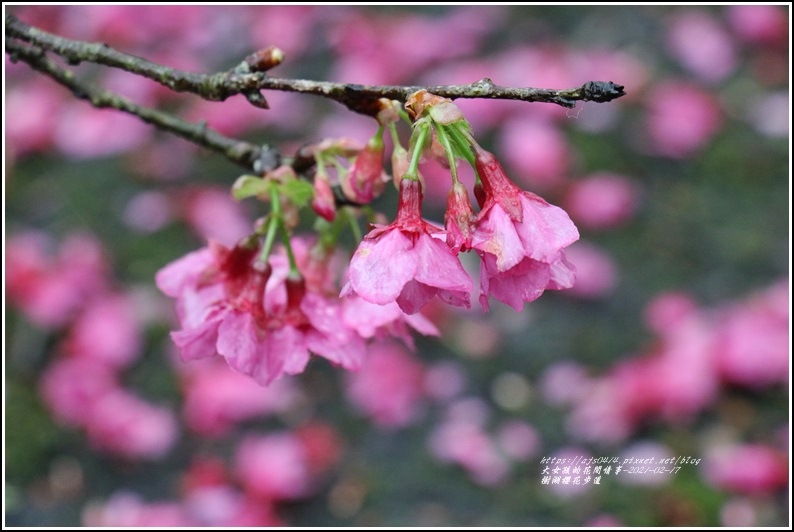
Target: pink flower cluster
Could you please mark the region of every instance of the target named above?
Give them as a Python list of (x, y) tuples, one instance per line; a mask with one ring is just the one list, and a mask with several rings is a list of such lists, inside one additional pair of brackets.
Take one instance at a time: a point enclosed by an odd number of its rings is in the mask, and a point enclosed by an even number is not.
[(177, 313), (181, 328), (171, 335), (185, 361), (221, 355), (234, 370), (252, 377), (261, 385), (266, 385), (283, 376), (301, 373), (309, 362), (311, 353), (321, 356), (336, 365), (352, 370), (359, 369), (364, 359), (367, 339), (384, 336), (407, 338), (408, 325), (426, 334), (437, 334), (435, 327), (422, 316), (407, 316), (394, 305), (379, 306), (355, 299), (339, 300), (333, 287), (332, 257), (320, 248), (297, 238), (292, 238), (292, 246), (300, 264), (302, 278), (292, 278), (285, 254), (272, 254), (267, 264), (258, 259), (259, 246), (255, 239), (246, 238), (230, 249), (215, 242), (166, 266), (156, 276), (157, 285), (166, 294), (177, 299)]
[(578, 231), (565, 212), (534, 194), (521, 190), (508, 178), (500, 164), (491, 153), (476, 146), (476, 168), (483, 183), (478, 196), (482, 211), (474, 214), (465, 189), (458, 183), (450, 191), (445, 232), (423, 220), (421, 212), (422, 193), (420, 182), (402, 179), (397, 217), (392, 224), (375, 228), (359, 246), (350, 264), (349, 280), (341, 295), (355, 294), (367, 301), (378, 304), (396, 303), (408, 314), (415, 313), (436, 296), (448, 304), (469, 308), (472, 282), (458, 258), (459, 251), (475, 250), (481, 260), (480, 303), (487, 312), (490, 295), (520, 311), (525, 302), (535, 301), (546, 289), (564, 289), (573, 286), (575, 278), (574, 268), (566, 259), (563, 249), (579, 238)]
[[(673, 422), (689, 421), (715, 401), (722, 386), (738, 386), (755, 391), (781, 385), (787, 381), (790, 361), (788, 352), (789, 334), (788, 281), (782, 281), (743, 301), (709, 312), (699, 309), (692, 299), (682, 294), (663, 294), (649, 304), (646, 315), (648, 325), (660, 336), (651, 350), (639, 356), (620, 362), (602, 377), (591, 379), (581, 375), (577, 378), (581, 392), (565, 399), (574, 406), (568, 421), (569, 432), (581, 439), (595, 441), (620, 441), (628, 437), (646, 420), (658, 418)], [(556, 397), (555, 387), (551, 387), (548, 392)]]
[(7, 285), (10, 304), (20, 310), (40, 328), (64, 327), (65, 337), (57, 349), (59, 356), (44, 368), (39, 385), (40, 394), (57, 422), (84, 430), (91, 445), (97, 450), (127, 458), (156, 459), (168, 452), (176, 441), (178, 432), (175, 416), (170, 409), (152, 404), (122, 386), (119, 377), (141, 354), (141, 322), (131, 295), (110, 291), (106, 264), (100, 244), (89, 235), (72, 235), (65, 239), (55, 257), (47, 257), (47, 237), (38, 233), (26, 233), (10, 237), (7, 248)]
[(294, 501), (312, 494), (318, 486), (318, 481), (341, 456), (341, 443), (335, 431), (326, 425), (310, 423), (289, 432), (277, 432), (262, 436), (246, 435), (237, 447), (230, 468), (222, 460), (209, 456), (197, 457), (183, 475), (181, 481), (181, 496), (179, 500), (145, 502), (136, 494), (127, 490), (115, 492), (105, 503), (95, 503), (85, 508), (82, 517), (85, 526), (126, 527), (170, 526), (189, 527), (209, 526), (226, 527), (248, 527), (283, 526), (283, 520), (276, 514), (277, 505), (286, 501)]

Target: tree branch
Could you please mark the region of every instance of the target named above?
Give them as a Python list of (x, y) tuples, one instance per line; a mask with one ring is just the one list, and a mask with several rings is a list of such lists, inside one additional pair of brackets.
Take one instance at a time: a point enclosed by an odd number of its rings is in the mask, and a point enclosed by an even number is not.
[(495, 85), (488, 77), (472, 84), (435, 86), (431, 87), (419, 86), (366, 85), (273, 78), (262, 72), (251, 72), (245, 67), (209, 75), (183, 72), (114, 50), (105, 44), (83, 42), (60, 37), (23, 23), (10, 14), (6, 19), (6, 34), (55, 53), (74, 63), (86, 61), (122, 69), (151, 79), (175, 91), (189, 92), (213, 101), (222, 100), (237, 94), (244, 94), (252, 104), (258, 107), (268, 107), (259, 90), (276, 90), (317, 95), (336, 101), (359, 113), (374, 116), (378, 109), (376, 102), (380, 97), (404, 102), (415, 91), (422, 89), (442, 97), (453, 99), (466, 98), (510, 99), (531, 102), (553, 103), (568, 108), (574, 107), (577, 101), (608, 102), (624, 95), (623, 86), (612, 82), (590, 81), (579, 87), (567, 89), (512, 88)]
[(135, 116), (146, 122), (159, 128), (173, 133), (194, 143), (221, 154), (231, 161), (257, 173), (274, 168), (278, 165), (279, 155), (267, 146), (262, 147), (243, 141), (226, 137), (215, 131), (208, 128), (205, 123), (195, 124), (180, 119), (170, 114), (154, 109), (138, 105), (119, 95), (84, 82), (78, 81), (72, 71), (62, 68), (46, 57), (43, 50), (35, 46), (30, 46), (6, 39), (6, 50), (12, 61), (21, 60), (36, 70), (45, 74), (70, 90), (77, 98), (86, 100), (98, 108), (112, 108)]

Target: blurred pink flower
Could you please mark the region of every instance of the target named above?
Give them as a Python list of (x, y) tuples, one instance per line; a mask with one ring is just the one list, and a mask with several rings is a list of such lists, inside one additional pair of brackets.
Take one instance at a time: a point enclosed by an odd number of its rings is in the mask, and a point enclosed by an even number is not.
[(208, 188), (198, 188), (189, 191), (185, 196), (186, 200), (183, 206), (185, 219), (198, 235), (205, 239), (218, 242), (226, 246), (230, 246), (251, 232), (251, 223), (244, 213), (241, 205), (233, 200), (227, 190)]
[(672, 55), (679, 60), (684, 67), (705, 81), (710, 82), (718, 82), (723, 80), (735, 70), (737, 65), (737, 56), (733, 40), (717, 20), (707, 12), (695, 10), (685, 10), (677, 13), (672, 19), (667, 37), (668, 46)]
[(699, 310), (697, 303), (691, 295), (681, 292), (666, 292), (657, 295), (647, 303), (644, 312), (645, 325), (657, 334), (664, 335), (670, 334), (687, 320), (695, 316)]
[(192, 523), (190, 527), (275, 527), (284, 526), (283, 522), (276, 514), (272, 504), (267, 501), (251, 497), (230, 486), (224, 485), (208, 486), (193, 490), (186, 494), (182, 502), (182, 507)]
[(127, 458), (142, 459), (160, 459), (176, 444), (178, 436), (178, 426), (174, 415), (169, 409), (153, 405), (119, 388), (104, 395), (90, 406), (85, 428), (89, 442), (97, 449)]
[(564, 248), (579, 238), (578, 232), (565, 211), (548, 203), (537, 195), (521, 190), (509, 180), (500, 164), (492, 154), (476, 146), (476, 168), (482, 180), (484, 198), (478, 197), (482, 208), (476, 220), (472, 246), (481, 258), (480, 303), (487, 312), (489, 307), (488, 298), (492, 296), (521, 312), (525, 302), (535, 301), (546, 289), (562, 289), (572, 287), (575, 277), (574, 270), (565, 257)]
[(395, 343), (377, 343), (370, 346), (366, 362), (359, 371), (347, 376), (345, 389), (347, 397), (357, 410), (370, 418), (377, 425), (388, 428), (397, 428), (410, 425), (417, 418), (419, 403), (423, 394), (422, 383), (424, 368), (404, 347)]
[(720, 522), (721, 526), (735, 528), (739, 528), (757, 526), (758, 522), (757, 512), (751, 501), (744, 498), (736, 498), (726, 502), (722, 507), (720, 511)]
[(566, 431), (575, 438), (585, 441), (611, 443), (619, 443), (630, 436), (635, 427), (635, 419), (630, 410), (630, 400), (638, 387), (627, 382), (623, 375), (609, 374), (601, 378), (590, 381), (585, 388), (579, 391), (572, 409), (566, 420)]
[(66, 155), (78, 158), (90, 158), (114, 155), (131, 150), (140, 146), (149, 138), (153, 131), (152, 127), (135, 117), (105, 109), (96, 109), (89, 106), (68, 106), (58, 114), (58, 119), (53, 132), (53, 140), (57, 148)]
[(718, 391), (718, 381), (713, 359), (714, 336), (712, 327), (701, 317), (687, 321), (666, 336), (657, 352), (642, 358), (627, 362), (616, 369), (616, 375), (627, 379), (632, 372), (636, 387), (631, 395), (633, 399), (628, 403), (633, 411), (633, 416), (659, 415), (669, 421), (682, 421), (690, 419), (711, 403), (715, 398)]
[(705, 458), (701, 470), (702, 474), (709, 483), (719, 489), (746, 494), (760, 494), (771, 493), (784, 488), (788, 485), (789, 473), (789, 464), (786, 456), (777, 450), (762, 444), (743, 444), (717, 448), (710, 451)]
[(563, 206), (577, 224), (586, 228), (594, 230), (602, 230), (615, 228), (625, 223), (635, 215), (639, 201), (639, 190), (636, 184), (628, 178), (620, 175), (608, 173), (597, 173), (572, 183), (563, 202)]
[(717, 328), (716, 363), (723, 379), (731, 383), (754, 389), (762, 389), (775, 384), (787, 382), (790, 369), (790, 336), (789, 281), (784, 280), (746, 301), (733, 306), (723, 318)]
[(650, 137), (650, 150), (654, 153), (673, 158), (686, 158), (693, 155), (705, 146), (722, 126), (722, 112), (716, 99), (712, 94), (696, 86), (684, 82), (668, 81), (658, 85), (647, 96), (647, 107), (646, 124)]
[(499, 449), (508, 457), (516, 461), (525, 461), (534, 456), (540, 451), (541, 445), (540, 439), (538, 433), (531, 425), (519, 420), (513, 420), (504, 423), (499, 427), (496, 438)]
[(571, 157), (568, 141), (556, 125), (545, 121), (529, 120), (523, 115), (507, 121), (500, 130), (500, 145), (505, 160), (510, 167), (520, 171), (521, 184), (527, 187), (546, 189), (559, 185), (564, 182), (570, 165)]
[(104, 294), (89, 301), (85, 310), (75, 320), (64, 343), (64, 352), (72, 357), (88, 359), (116, 369), (127, 367), (140, 356), (141, 342), (141, 327), (132, 298), (123, 294)]
[(305, 448), (300, 439), (291, 433), (284, 432), (261, 436), (249, 436), (243, 439), (235, 454), (235, 469), (238, 479), (247, 491), (256, 496), (275, 501), (297, 499), (309, 495), (314, 487), (310, 476)]
[(184, 376), (184, 392), (183, 413), (187, 427), (203, 436), (218, 437), (226, 434), (233, 429), (235, 423), (272, 414), (285, 412), (297, 402), (300, 396), (294, 382), (289, 379), (280, 379), (264, 389), (247, 376), (234, 371), (218, 359), (214, 358), (203, 361), (197, 361), (180, 369)]
[(382, 305), (396, 301), (402, 310), (408, 314), (416, 313), (435, 296), (452, 305), (469, 307), (472, 283), (457, 257), (442, 240), (431, 236), (441, 231), (423, 220), (421, 216), (422, 191), (420, 182), (403, 179), (400, 186), (400, 197), (396, 220), (387, 226), (377, 226), (361, 242), (351, 261), (349, 269), (349, 281), (342, 290), (341, 296), (356, 294), (368, 302)]
[(300, 441), (303, 447), (310, 474), (316, 476), (324, 473), (341, 459), (343, 450), (343, 443), (337, 431), (331, 426), (325, 423), (317, 421), (311, 421), (296, 428), (293, 433)]
[(493, 441), (480, 425), (462, 420), (451, 419), (444, 422), (432, 431), (428, 444), (433, 455), (442, 462), (458, 464), (468, 471), (473, 480), (477, 483), (486, 486), (495, 486), (504, 482), (508, 477), (510, 470), (509, 463), (499, 454)]
[(789, 34), (786, 12), (783, 6), (755, 4), (751, 5), (731, 5), (726, 8), (728, 21), (736, 34), (746, 42), (754, 44), (782, 44), (786, 42)]
[(460, 394), (464, 390), (467, 378), (464, 370), (457, 362), (445, 361), (434, 364), (427, 368), (424, 374), (424, 394), (434, 400), (442, 402), (451, 400)]
[(548, 367), (542, 376), (539, 385), (545, 402), (553, 406), (573, 404), (577, 402), (585, 396), (590, 380), (584, 368), (576, 362), (570, 361), (559, 361)]
[(66, 93), (58, 90), (56, 86), (42, 82), (46, 80), (36, 80), (31, 82), (10, 87), (6, 93), (5, 104), (6, 115), (4, 120), (6, 140), (6, 146), (15, 158), (20, 158), (34, 152), (40, 151), (50, 148), (54, 128), (63, 104), (63, 97)]
[(107, 267), (103, 251), (99, 243), (91, 236), (83, 234), (72, 234), (62, 241), (56, 257), (48, 257), (47, 252), (50, 245), (49, 239), (44, 233), (27, 232), (10, 236), (6, 245), (6, 285), (8, 301), (19, 308), (28, 318), (40, 327), (57, 327), (68, 321), (81, 306), (93, 296), (106, 288)]
[(125, 207), (123, 214), (123, 218), (125, 225), (135, 231), (146, 233), (153, 233), (163, 228), (166, 224), (170, 222), (173, 216), (173, 210), (172, 205), (165, 193), (157, 191), (146, 191), (138, 194), (131, 198)]
[(164, 502), (146, 503), (136, 494), (126, 491), (117, 491), (104, 504), (92, 503), (85, 508), (82, 513), (82, 525), (88, 527), (132, 527), (136, 528), (149, 527), (181, 527), (196, 526), (179, 502)]
[(83, 358), (59, 358), (50, 364), (43, 370), (39, 386), (39, 393), (56, 421), (71, 427), (84, 427), (91, 419), (93, 406), (119, 387), (114, 370), (110, 366)]
[(592, 243), (584, 241), (579, 241), (566, 248), (566, 257), (576, 270), (576, 283), (564, 293), (568, 296), (577, 297), (585, 299), (595, 299), (611, 295), (617, 285), (619, 277), (618, 270), (613, 258), (605, 251)]

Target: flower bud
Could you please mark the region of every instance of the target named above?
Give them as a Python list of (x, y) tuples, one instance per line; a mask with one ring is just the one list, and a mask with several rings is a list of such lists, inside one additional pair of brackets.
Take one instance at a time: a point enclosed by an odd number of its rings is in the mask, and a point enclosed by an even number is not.
[(342, 186), (346, 196), (352, 201), (362, 204), (366, 204), (382, 193), (385, 183), (388, 179), (383, 170), (384, 145), (382, 139), (382, 130), (367, 142), (367, 146), (359, 153), (349, 170), (346, 179), (342, 179)]
[(321, 173), (317, 173), (314, 178), (314, 197), (312, 201), (312, 208), (317, 214), (330, 222), (334, 220), (336, 212), (336, 206), (333, 192), (326, 176)]
[(471, 205), (466, 187), (461, 183), (457, 182), (452, 187), (448, 196), (447, 210), (445, 214), (445, 222), (447, 233), (447, 242), (453, 252), (468, 251), (471, 247), (473, 227), (472, 225), (476, 217)]

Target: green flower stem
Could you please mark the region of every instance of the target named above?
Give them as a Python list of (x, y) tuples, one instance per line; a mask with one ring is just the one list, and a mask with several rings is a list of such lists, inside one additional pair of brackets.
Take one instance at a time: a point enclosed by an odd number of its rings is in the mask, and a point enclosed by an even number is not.
[(393, 142), (394, 148), (397, 149), (397, 147), (402, 147), (401, 143), (400, 142), (397, 130), (396, 125), (395, 123), (390, 123), (388, 124), (390, 131), (391, 137)]
[(430, 128), (430, 124), (426, 122), (423, 122), (418, 125), (418, 131), (412, 141), (415, 139), (411, 146), (411, 159), (408, 170), (402, 177), (403, 178), (418, 181), (418, 166), (422, 151)]
[(268, 218), (267, 225), (267, 231), (265, 237), (265, 241), (260, 256), (260, 261), (267, 263), (272, 249), (278, 224), (278, 221), (272, 213)]
[(457, 173), (457, 166), (455, 157), (450, 140), (443, 125), (436, 124), (436, 132), (439, 143), (444, 147), (449, 163), (451, 176), (454, 184), (460, 183)]

